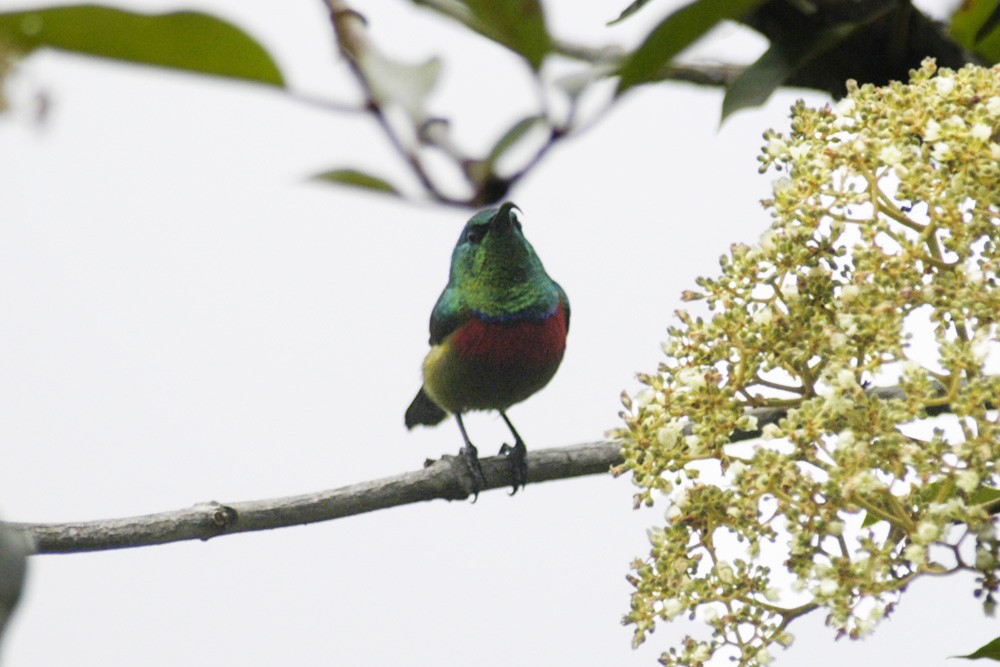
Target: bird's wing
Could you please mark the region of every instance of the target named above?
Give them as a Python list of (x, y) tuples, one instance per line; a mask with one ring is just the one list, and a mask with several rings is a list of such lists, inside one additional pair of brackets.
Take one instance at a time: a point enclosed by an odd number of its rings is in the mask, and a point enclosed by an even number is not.
[(459, 299), (454, 299), (449, 286), (441, 294), (432, 312), (430, 320), (430, 344), (435, 345), (439, 344), (459, 327), (467, 321), (470, 316), (466, 307), (454, 307)]
[(568, 332), (570, 319), (570, 306), (568, 298), (565, 292), (558, 283), (553, 282), (558, 292), (564, 311), (567, 332)]

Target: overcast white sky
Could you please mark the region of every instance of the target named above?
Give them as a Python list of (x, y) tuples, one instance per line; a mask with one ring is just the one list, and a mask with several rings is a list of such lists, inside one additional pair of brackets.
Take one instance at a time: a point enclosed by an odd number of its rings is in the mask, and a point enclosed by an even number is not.
[[(467, 214), (306, 183), (304, 176), (331, 167), (362, 165), (403, 181), (405, 173), (366, 117), (328, 114), (261, 88), (42, 52), (25, 61), (11, 85), (13, 112), (0, 119), (0, 182), (4, 182), (0, 250), (0, 511), (11, 521), (61, 521), (114, 517), (177, 509), (202, 501), (264, 498), (330, 488), (417, 469), (425, 458), (458, 451), (461, 440), (454, 423), (407, 433), (401, 415), (419, 385), (429, 312), (446, 279), (450, 252)], [(127, 551), (34, 558), (25, 599), (4, 643), (4, 665), (382, 665), (655, 665), (656, 657), (686, 628), (666, 625), (636, 652), (619, 620), (628, 608), (627, 563), (648, 552), (644, 528), (660, 521), (660, 510), (632, 512), (629, 481), (592, 477), (529, 487), (515, 497), (488, 491), (475, 504), (438, 501), (307, 527)], [(525, 212), (525, 232), (573, 303), (573, 322), (564, 366), (548, 388), (510, 413), (530, 449), (596, 440), (617, 423), (619, 391), (634, 388), (634, 371), (655, 369), (668, 320), (697, 275), (711, 273), (731, 241), (754, 242), (769, 220), (758, 204), (769, 183), (755, 172), (763, 129), (783, 126), (796, 93), (781, 93), (765, 109), (739, 114), (718, 130), (720, 91), (666, 84), (633, 93), (592, 132), (557, 149), (511, 196)], [(405, 61), (443, 56), (446, 80), (431, 104), (437, 114), (453, 118), (457, 139), (471, 148), (484, 146), (533, 103), (530, 82), (509, 54), (401, 0), (358, 2), (381, 48)], [(796, 622), (794, 648), (777, 656), (778, 665), (943, 664), (947, 655), (968, 652), (998, 634), (996, 621), (982, 618), (968, 578), (917, 583), (892, 619), (865, 643), (835, 642), (818, 615)], [(223, 13), (271, 48), (293, 88), (351, 100), (353, 83), (337, 62), (321, 1), (184, 2), (183, 6)], [(632, 43), (666, 5), (615, 29), (603, 26), (626, 2), (550, 3), (550, 23), (559, 35), (599, 43)], [(492, 453), (508, 435), (494, 415), (474, 415), (466, 423), (482, 454)], [(726, 27), (708, 52), (750, 61), (763, 44)], [(41, 127), (31, 120), (31, 99), (42, 90), (51, 100), (51, 114)], [(130, 7), (173, 10), (172, 2), (131, 2)]]

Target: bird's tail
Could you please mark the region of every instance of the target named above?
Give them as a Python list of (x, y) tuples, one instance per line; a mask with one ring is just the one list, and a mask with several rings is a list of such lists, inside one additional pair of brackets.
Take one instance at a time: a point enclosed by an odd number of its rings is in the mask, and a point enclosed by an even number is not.
[(420, 424), (429, 426), (438, 424), (446, 418), (447, 413), (431, 400), (423, 388), (421, 388), (406, 411), (405, 416), (405, 424), (407, 428), (412, 428), (416, 425)]

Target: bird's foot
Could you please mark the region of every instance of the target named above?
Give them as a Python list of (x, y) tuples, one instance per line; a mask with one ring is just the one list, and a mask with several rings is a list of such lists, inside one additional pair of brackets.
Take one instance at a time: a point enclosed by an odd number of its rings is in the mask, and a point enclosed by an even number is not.
[(458, 452), (472, 476), (472, 485), (473, 503), (477, 500), (479, 492), (486, 484), (485, 478), (478, 456), (478, 452), (476, 447), (469, 442)]
[(501, 448), (499, 454), (507, 457), (511, 467), (511, 473), (513, 489), (509, 495), (513, 495), (526, 484), (528, 468), (526, 458), (527, 453), (526, 446), (519, 438), (513, 446), (504, 443)]

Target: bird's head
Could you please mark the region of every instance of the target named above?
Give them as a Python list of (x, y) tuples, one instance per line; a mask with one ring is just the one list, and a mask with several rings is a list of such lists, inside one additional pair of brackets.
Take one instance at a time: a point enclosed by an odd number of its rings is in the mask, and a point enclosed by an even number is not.
[(522, 233), (521, 211), (511, 202), (506, 202), (496, 209), (490, 209), (479, 212), (468, 221), (463, 230), (452, 256), (450, 284), (461, 291), (472, 309), (488, 315), (502, 315), (522, 302), (526, 295), (546, 286), (551, 282), (534, 250)]

